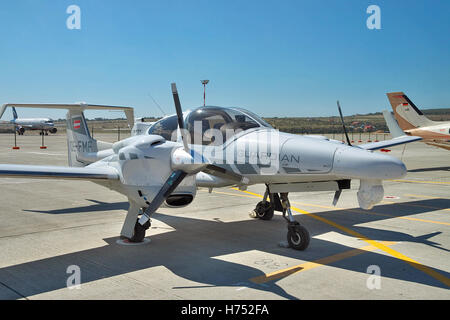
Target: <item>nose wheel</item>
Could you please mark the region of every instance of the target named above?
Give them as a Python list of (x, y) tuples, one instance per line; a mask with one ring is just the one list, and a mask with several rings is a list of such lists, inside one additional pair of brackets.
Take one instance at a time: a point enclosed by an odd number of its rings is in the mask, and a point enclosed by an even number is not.
[(288, 225), (287, 241), (290, 247), (296, 250), (305, 250), (308, 246), (310, 241), (310, 237), (309, 233), (306, 228), (302, 226), (299, 222), (294, 219), (290, 207), (291, 209), (290, 203), (288, 197), (288, 193), (280, 193), (281, 205), (283, 209), (283, 218), (287, 221)]
[(309, 233), (305, 227), (301, 226), (298, 222), (293, 222), (295, 223), (289, 223), (288, 226), (287, 240), (290, 247), (296, 250), (300, 250), (300, 251), (304, 250), (308, 247), (310, 239), (310, 237)]
[(310, 236), (306, 228), (293, 218), (290, 203), (288, 197), (288, 193), (270, 193), (269, 186), (266, 184), (266, 190), (262, 201), (258, 203), (250, 215), (251, 217), (260, 219), (261, 220), (268, 220), (272, 219), (275, 211), (279, 211), (283, 213), (283, 217), (286, 221), (288, 230), (287, 235), (287, 241), (290, 248), (297, 250), (304, 250), (309, 246)]

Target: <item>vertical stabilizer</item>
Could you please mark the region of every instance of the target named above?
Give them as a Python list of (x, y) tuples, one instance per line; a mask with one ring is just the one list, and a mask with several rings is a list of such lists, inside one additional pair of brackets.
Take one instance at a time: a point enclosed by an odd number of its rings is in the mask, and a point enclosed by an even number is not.
[(14, 122), (18, 117), (18, 115), (16, 111), (15, 107), (12, 107), (13, 118)]
[(91, 137), (82, 109), (69, 109), (67, 116), (67, 134), (68, 156), (69, 166), (80, 167), (86, 166), (92, 162), (91, 155), (98, 152), (97, 143), (98, 142)]
[(426, 117), (403, 92), (393, 92), (391, 93), (387, 93), (388, 98), (390, 102), (396, 118), (401, 129), (406, 130), (412, 129), (425, 126), (430, 126), (436, 124)]

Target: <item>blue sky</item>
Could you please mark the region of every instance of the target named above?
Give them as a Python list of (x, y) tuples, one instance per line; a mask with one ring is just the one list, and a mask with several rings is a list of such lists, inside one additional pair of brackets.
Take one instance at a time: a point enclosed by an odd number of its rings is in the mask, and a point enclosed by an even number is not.
[[(389, 107), (385, 93), (391, 91), (405, 91), (416, 104), (425, 108), (450, 107), (450, 1), (362, 1), (240, 0), (127, 1), (109, 0), (18, 0), (0, 2), (0, 102), (30, 102), (67, 103), (83, 101), (91, 103), (132, 106), (136, 108), (136, 116), (161, 116), (160, 112), (149, 96), (150, 93), (168, 114), (175, 112), (169, 84), (176, 81), (184, 110), (203, 104), (202, 79), (210, 79), (207, 89), (207, 105), (240, 106), (264, 116), (320, 116), (337, 115), (336, 100), (340, 100), (345, 114), (377, 112)], [(81, 8), (81, 30), (68, 30), (66, 8), (73, 3)], [(381, 8), (381, 30), (368, 30), (366, 8), (373, 3)], [(19, 110), (20, 116), (40, 116), (63, 117), (63, 111)], [(117, 117), (113, 113), (91, 114), (87, 116)], [(12, 113), (8, 110), (3, 119), (9, 119)]]

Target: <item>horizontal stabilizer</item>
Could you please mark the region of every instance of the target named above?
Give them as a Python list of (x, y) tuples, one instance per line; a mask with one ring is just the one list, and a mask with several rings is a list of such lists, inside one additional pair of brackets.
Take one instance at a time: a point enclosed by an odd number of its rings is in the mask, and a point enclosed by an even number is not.
[(378, 142), (370, 143), (360, 145), (356, 146), (367, 150), (376, 150), (388, 147), (396, 146), (399, 145), (416, 141), (423, 139), (421, 137), (413, 136), (403, 136), (401, 137), (392, 139)]
[(0, 164), (0, 177), (25, 178), (33, 178), (44, 179), (44, 178), (53, 179), (88, 180), (115, 180), (119, 179), (118, 171), (111, 167), (100, 167), (102, 168), (85, 167), (81, 168), (77, 167), (49, 166), (24, 165), (6, 164)]
[(123, 110), (125, 113), (129, 127), (132, 128), (134, 124), (134, 109), (131, 107), (115, 106), (101, 105), (87, 104), (83, 103), (69, 104), (22, 104), (8, 103), (3, 105), (0, 111), (0, 118), (2, 117), (7, 107), (24, 108), (37, 108), (60, 109), (64, 109), (68, 110), (73, 109), (84, 111), (85, 110)]

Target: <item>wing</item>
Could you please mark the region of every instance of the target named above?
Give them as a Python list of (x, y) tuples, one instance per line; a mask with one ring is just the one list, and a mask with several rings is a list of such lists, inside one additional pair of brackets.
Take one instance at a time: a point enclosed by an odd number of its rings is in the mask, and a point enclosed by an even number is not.
[(411, 136), (404, 136), (400, 137), (388, 140), (377, 142), (360, 145), (356, 146), (367, 150), (376, 150), (388, 147), (390, 147), (403, 144), (412, 142), (417, 141), (423, 139), (421, 137)]
[(111, 167), (96, 168), (82, 167), (43, 166), (29, 165), (0, 164), (0, 177), (27, 178), (36, 178), (40, 179), (44, 178), (55, 179), (84, 180), (118, 180), (119, 176), (118, 171)]

